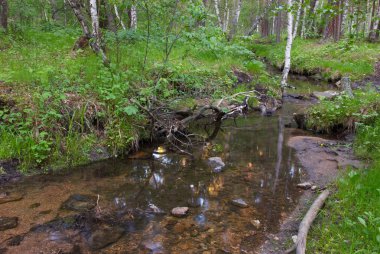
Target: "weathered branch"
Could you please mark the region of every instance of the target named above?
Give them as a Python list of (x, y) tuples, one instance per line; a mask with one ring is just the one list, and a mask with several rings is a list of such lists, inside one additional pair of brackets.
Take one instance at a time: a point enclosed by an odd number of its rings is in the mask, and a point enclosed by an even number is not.
[(324, 190), (318, 197), (314, 202), (310, 208), (300, 224), (296, 244), (291, 248), (284, 253), (291, 253), (295, 250), (296, 250), (296, 254), (305, 254), (306, 248), (307, 235), (309, 230), (319, 211), (322, 207), (325, 201), (329, 195), (330, 194), (329, 190)]

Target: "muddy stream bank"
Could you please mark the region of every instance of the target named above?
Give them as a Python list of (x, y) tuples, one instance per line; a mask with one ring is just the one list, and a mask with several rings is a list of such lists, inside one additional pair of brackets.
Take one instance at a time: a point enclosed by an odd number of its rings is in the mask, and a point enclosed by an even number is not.
[[(297, 184), (313, 178), (320, 188), (329, 182), (317, 182), (323, 175), (313, 175), (310, 163), (315, 164), (325, 161), (333, 163), (331, 168), (346, 164), (336, 160), (336, 164), (325, 157), (314, 157), (314, 153), (321, 155), (320, 150), (313, 150), (299, 142), (294, 143), (294, 137), (310, 136), (310, 133), (298, 130), (292, 119), (293, 113), (301, 111), (311, 102), (289, 98), (280, 110), (270, 117), (253, 113), (245, 117), (225, 121), (215, 140), (197, 148), (194, 158), (171, 152), (160, 146), (146, 147), (127, 159), (112, 159), (68, 170), (62, 173), (27, 177), (16, 183), (8, 183), (0, 186), (0, 253), (214, 253), (276, 253), (281, 246), (271, 244), (272, 240), (286, 243), (289, 234), (276, 236), (293, 217), (293, 230), (296, 222), (294, 210), (301, 211), (300, 203), (305, 197), (305, 190), (297, 188)], [(325, 89), (304, 84), (299, 93)], [(317, 146), (326, 141), (314, 141)], [(334, 156), (339, 157), (339, 150)], [(294, 144), (287, 145), (290, 140)], [(349, 150), (341, 153), (348, 154)]]

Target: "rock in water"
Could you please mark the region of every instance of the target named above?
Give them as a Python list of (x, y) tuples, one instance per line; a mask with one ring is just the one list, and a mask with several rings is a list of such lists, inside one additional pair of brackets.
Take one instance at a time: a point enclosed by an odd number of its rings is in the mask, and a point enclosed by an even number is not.
[(94, 208), (96, 205), (96, 199), (98, 199), (94, 196), (78, 194), (73, 194), (63, 203), (62, 208), (64, 209), (81, 212), (85, 212), (90, 210)]
[(239, 207), (244, 208), (250, 207), (249, 206), (243, 199), (239, 198), (240, 199), (236, 199), (232, 200), (232, 204)]
[(210, 157), (208, 160), (209, 165), (212, 167), (214, 172), (221, 172), (221, 171), (225, 166), (225, 164), (220, 157)]
[(0, 231), (3, 231), (14, 228), (18, 226), (18, 218), (16, 217), (0, 217)]
[(301, 183), (297, 185), (297, 187), (305, 190), (310, 189), (312, 186), (313, 185), (309, 182), (303, 182), (305, 183)]
[(11, 202), (18, 201), (22, 199), (23, 197), (23, 195), (21, 194), (10, 194), (6, 192), (4, 193), (0, 193), (0, 204)]
[(149, 204), (147, 209), (146, 210), (147, 213), (156, 214), (166, 214), (165, 211), (164, 211), (155, 205), (153, 204)]
[(177, 207), (172, 209), (171, 213), (173, 216), (181, 218), (181, 217), (185, 217), (187, 214), (189, 210), (189, 208), (187, 207)]
[(331, 99), (339, 95), (341, 93), (334, 91), (326, 91), (322, 92), (314, 92), (313, 91), (312, 96), (320, 100), (323, 99)]
[(110, 228), (106, 227), (108, 228), (103, 228), (95, 230), (91, 235), (88, 240), (88, 243), (91, 248), (96, 250), (97, 249), (101, 249), (115, 242), (124, 234), (124, 230), (120, 227)]

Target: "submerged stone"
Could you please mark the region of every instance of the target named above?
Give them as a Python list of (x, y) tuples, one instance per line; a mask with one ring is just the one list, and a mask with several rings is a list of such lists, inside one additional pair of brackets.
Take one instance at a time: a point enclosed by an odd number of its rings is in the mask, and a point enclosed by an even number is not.
[(88, 245), (93, 249), (101, 249), (119, 240), (119, 239), (124, 233), (124, 229), (123, 229), (119, 227), (110, 228), (112, 227), (103, 228), (97, 229), (92, 233), (88, 240)]
[(62, 208), (65, 209), (75, 211), (84, 212), (88, 211), (92, 209), (96, 206), (96, 196), (77, 194), (73, 194), (62, 204)]
[(3, 193), (0, 193), (0, 204), (4, 204), (5, 203), (18, 201), (23, 199), (23, 195), (21, 194), (11, 194), (7, 192)]
[(243, 199), (239, 198), (240, 199), (235, 199), (231, 201), (232, 204), (239, 207), (244, 208), (250, 207), (249, 206)]
[(309, 182), (305, 182), (303, 183), (297, 184), (297, 187), (305, 190), (310, 189), (312, 186), (313, 185)]
[(3, 231), (14, 228), (18, 226), (18, 217), (0, 217), (0, 231)]
[(322, 92), (314, 92), (313, 91), (312, 96), (320, 100), (323, 99), (331, 99), (339, 95), (340, 93), (336, 91), (326, 91)]
[(16, 246), (21, 245), (19, 244), (23, 241), (24, 237), (23, 235), (19, 235), (15, 236), (11, 238), (7, 241), (7, 245), (10, 246)]
[(212, 168), (214, 172), (221, 172), (224, 167), (225, 167), (225, 163), (223, 161), (220, 157), (211, 157), (208, 159), (208, 163)]
[(165, 211), (164, 211), (155, 205), (153, 204), (149, 204), (147, 209), (146, 210), (147, 213), (156, 214), (166, 214)]
[(171, 213), (173, 216), (181, 218), (181, 217), (185, 217), (187, 214), (189, 210), (189, 208), (187, 207), (177, 207), (172, 209)]

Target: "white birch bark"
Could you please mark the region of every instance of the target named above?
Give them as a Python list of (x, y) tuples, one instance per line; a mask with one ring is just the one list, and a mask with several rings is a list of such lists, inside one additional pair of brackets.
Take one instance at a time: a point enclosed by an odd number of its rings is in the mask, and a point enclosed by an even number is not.
[(130, 27), (134, 30), (138, 29), (137, 28), (137, 10), (136, 5), (132, 5), (131, 8), (131, 22)]
[(288, 74), (289, 74), (291, 63), (291, 52), (293, 40), (292, 31), (293, 33), (293, 15), (291, 11), (292, 4), (292, 0), (287, 0), (288, 7), (288, 11), (287, 15), (288, 19), (287, 26), (287, 42), (285, 52), (285, 61), (282, 78), (281, 85), (282, 92), (284, 89), (287, 85)]
[(118, 9), (116, 4), (115, 3), (114, 8), (115, 14), (120, 23), (120, 26), (121, 24), (123, 30), (126, 30), (126, 27), (124, 23), (119, 14)]
[(223, 29), (222, 27), (223, 32), (226, 32), (228, 29), (229, 23), (230, 13), (230, 9), (228, 7), (228, 1), (225, 1), (224, 15), (223, 22)]
[(241, 11), (242, 1), (243, 0), (238, 0), (237, 6), (235, 12), (234, 18), (232, 22), (232, 27), (229, 35), (229, 39), (232, 39), (235, 34), (236, 33), (239, 20)]
[(302, 0), (300, 0), (298, 4), (298, 7), (296, 16), (296, 20), (294, 25), (293, 34), (293, 40), (297, 35), (299, 22), (301, 13), (302, 5)]
[(300, 33), (301, 38), (304, 38), (305, 37), (306, 23), (307, 7), (305, 6), (303, 11), (302, 22), (301, 31), (301, 35)]
[(219, 2), (218, 0), (214, 0), (214, 3), (215, 11), (218, 21), (219, 27), (223, 29), (223, 25), (220, 15), (219, 6)]
[(105, 54), (105, 53), (102, 48), (101, 36), (99, 26), (99, 19), (96, 0), (90, 0), (90, 10), (93, 32), (92, 30), (92, 35), (95, 39), (95, 42), (90, 43), (91, 46), (96, 53), (100, 53), (102, 57), (104, 65), (108, 65), (109, 64), (108, 59)]

